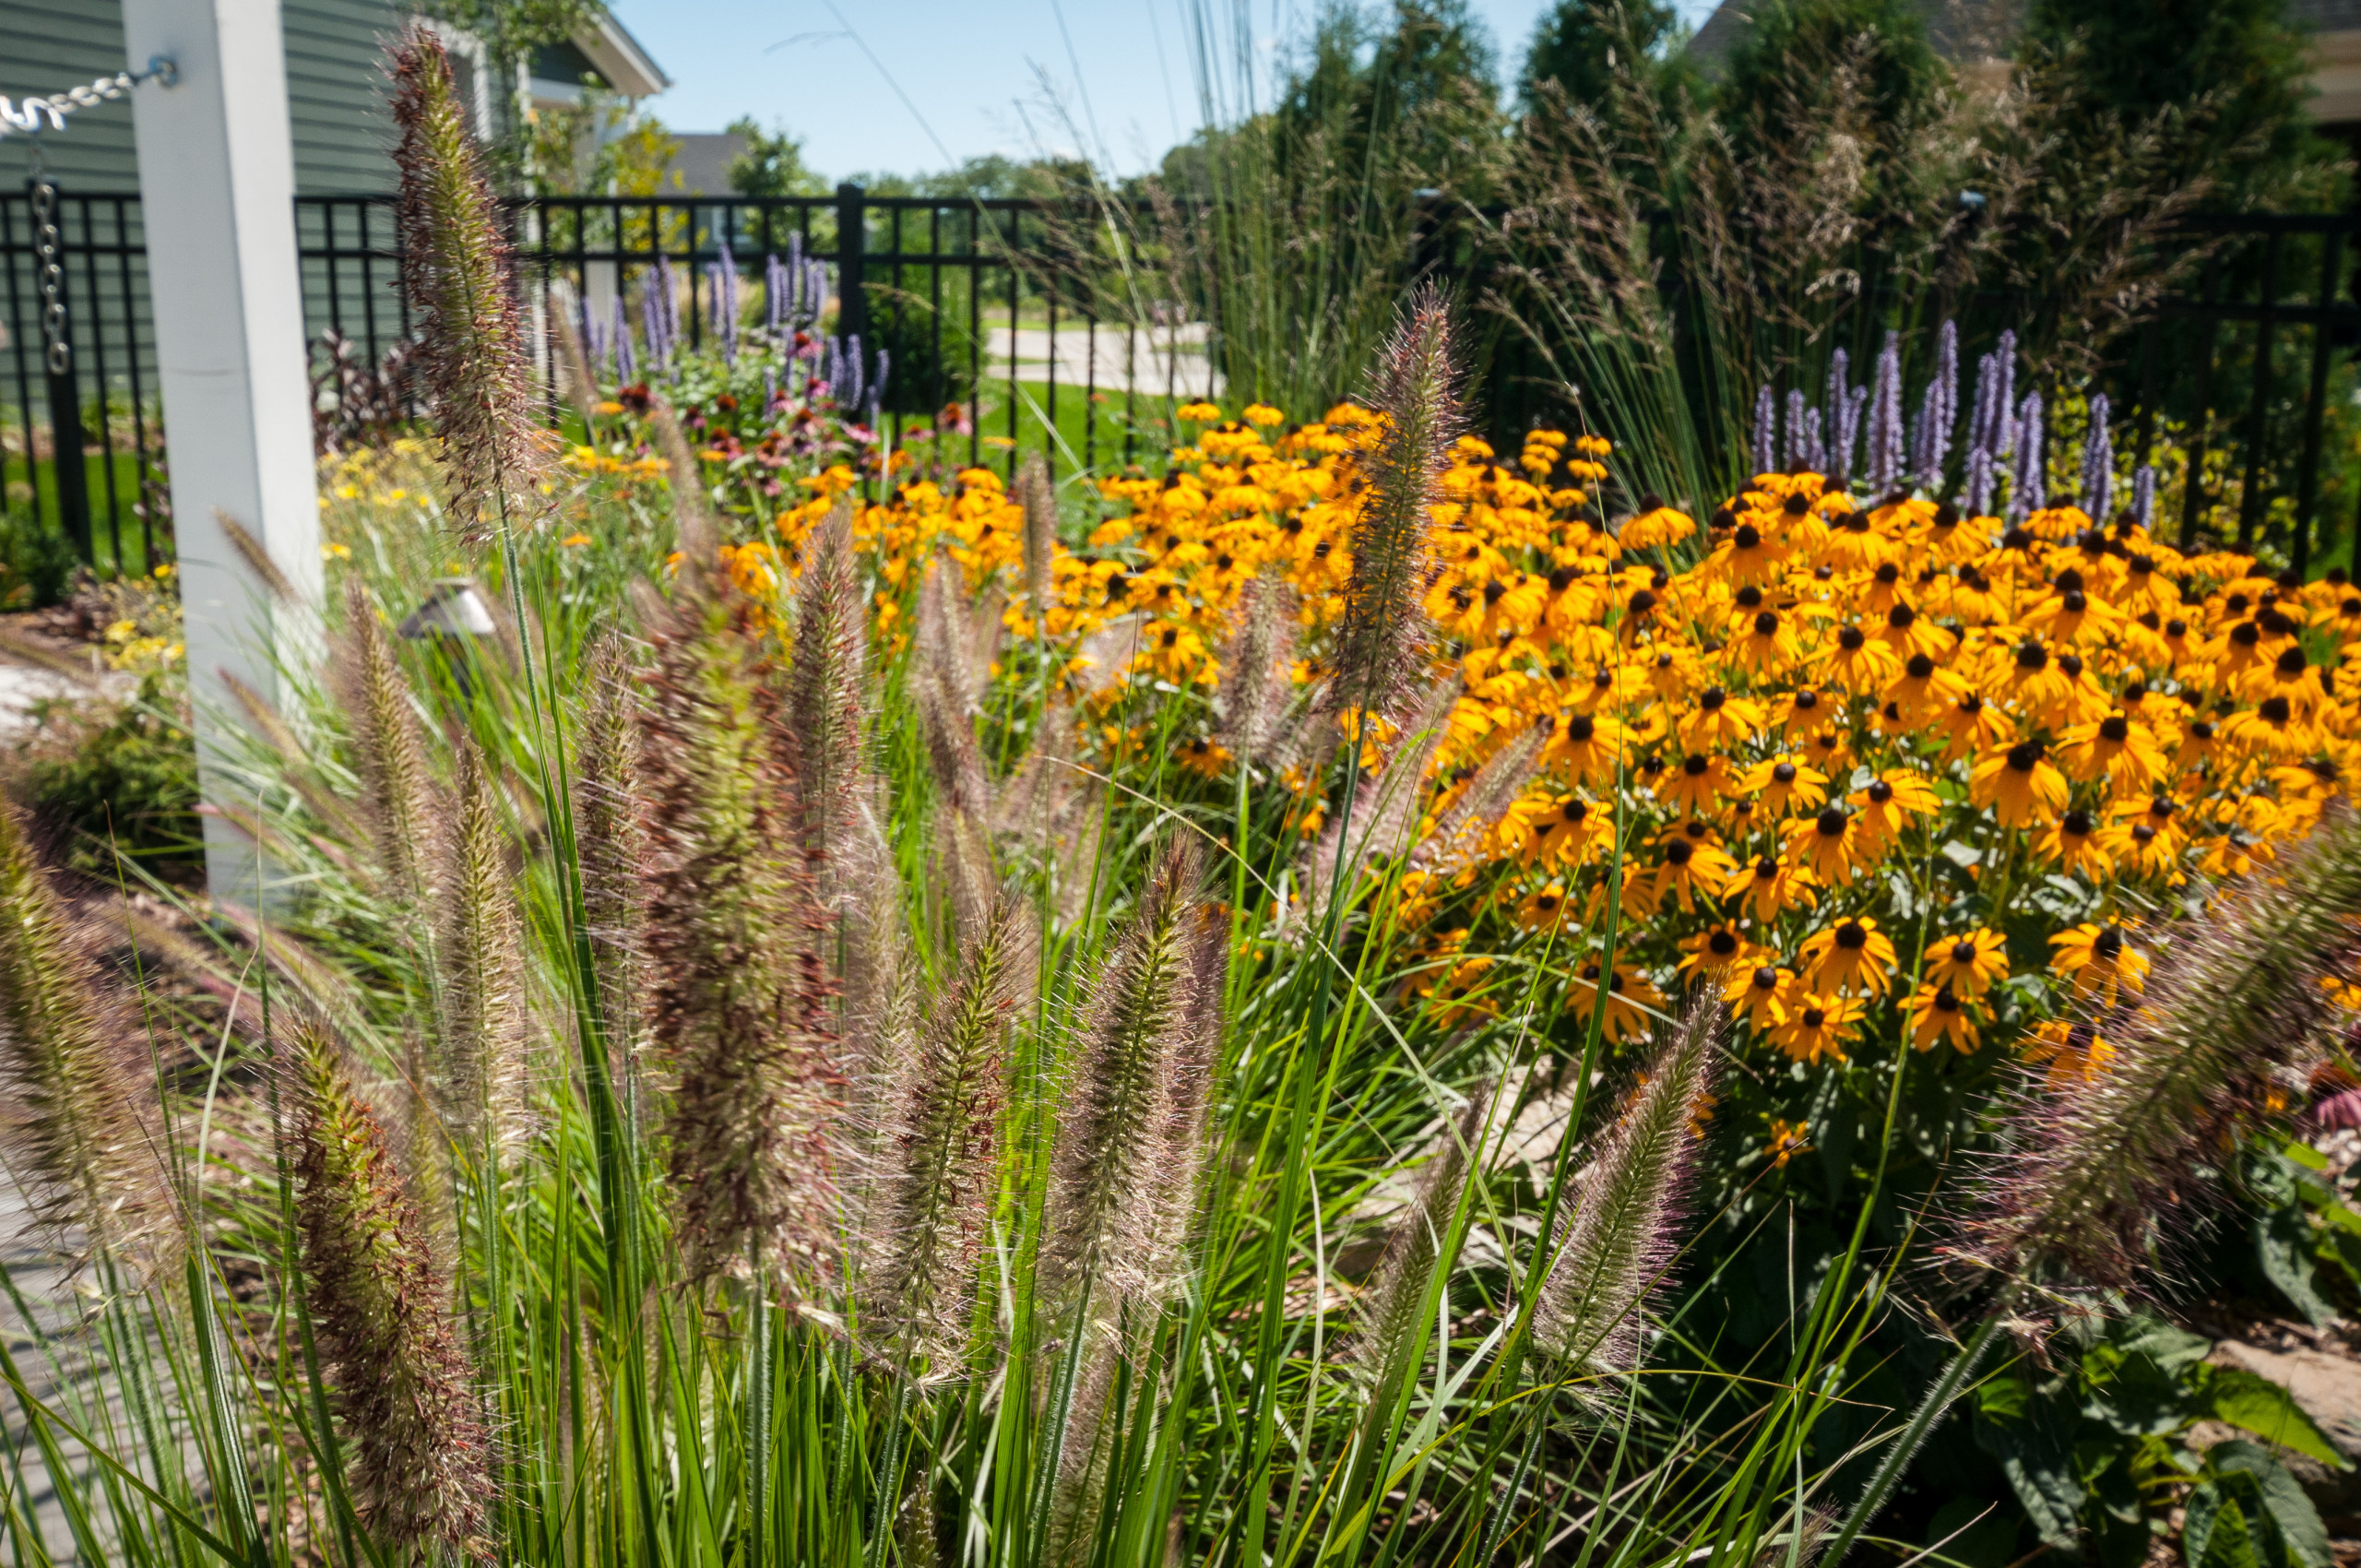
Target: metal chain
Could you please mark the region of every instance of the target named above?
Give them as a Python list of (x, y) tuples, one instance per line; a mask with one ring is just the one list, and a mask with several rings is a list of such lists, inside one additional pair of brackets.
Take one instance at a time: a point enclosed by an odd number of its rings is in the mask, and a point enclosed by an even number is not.
[(158, 56), (141, 72), (120, 72), (49, 95), (15, 101), (0, 95), (0, 136), (39, 133), (46, 128), (63, 132), (67, 114), (124, 97), (134, 86), (152, 78), (170, 88), (177, 79), (177, 65), (171, 57)]
[(56, 222), (57, 187), (43, 175), (37, 175), (30, 190), (36, 246), (38, 284), (41, 299), (41, 323), (44, 340), (46, 371), (52, 375), (64, 375), (70, 370), (71, 351), (67, 332), (67, 310), (65, 298), (65, 279), (61, 262), (62, 237)]

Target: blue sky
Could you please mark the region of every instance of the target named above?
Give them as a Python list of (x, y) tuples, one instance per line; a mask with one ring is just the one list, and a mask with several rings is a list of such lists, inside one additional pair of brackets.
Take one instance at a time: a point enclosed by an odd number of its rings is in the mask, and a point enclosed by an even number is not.
[[(1188, 18), (1209, 11), (1231, 16), (1251, 6), (1257, 59), (1274, 61), (1279, 41), (1299, 34), (1312, 10), (1311, 0), (610, 0), (613, 10), (676, 83), (650, 105), (673, 130), (713, 131), (745, 113), (803, 137), (808, 162), (831, 179), (870, 169), (918, 172), (991, 151), (1021, 156), (1043, 150), (1095, 152), (1120, 173), (1139, 170), (1201, 123), (1189, 52)], [(1470, 0), (1512, 71), (1547, 0)], [(1692, 27), (1711, 12), (1714, 0), (1675, 0)]]

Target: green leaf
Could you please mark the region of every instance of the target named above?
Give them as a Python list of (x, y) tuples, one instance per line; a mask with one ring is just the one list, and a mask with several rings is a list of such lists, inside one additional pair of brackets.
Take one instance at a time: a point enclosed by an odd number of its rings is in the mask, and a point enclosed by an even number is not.
[(2312, 1171), (2324, 1172), (2329, 1169), (2328, 1160), (2319, 1150), (2301, 1141), (2291, 1138), (2283, 1141), (2278, 1151), (2282, 1157), (2296, 1164)]
[(2244, 1513), (2236, 1502), (2223, 1497), (2201, 1542), (2187, 1549), (2192, 1568), (2262, 1568)]
[(2314, 1327), (2324, 1324), (2335, 1315), (2334, 1308), (2319, 1295), (2314, 1284), (2314, 1253), (2316, 1243), (2312, 1229), (2301, 1208), (2292, 1204), (2271, 1210), (2259, 1219), (2256, 1229), (2258, 1257), (2265, 1277)]
[(1986, 1385), (1974, 1428), (1977, 1444), (1995, 1458), (2042, 1538), (2056, 1547), (2072, 1547), (2079, 1539), (2078, 1512), (2083, 1500), (2082, 1489), (2072, 1470), (2070, 1448), (2064, 1422), (2042, 1402), (2022, 1393), (2013, 1411), (2004, 1408), (2011, 1401), (1993, 1398), (1995, 1391), (2017, 1380), (1999, 1379)]
[(2202, 1362), (2211, 1348), (2210, 1340), (2159, 1319), (2142, 1316), (2128, 1319), (2118, 1340), (2127, 1352), (2146, 1356), (2164, 1371), (2173, 1374)]
[(2252, 1433), (2272, 1444), (2299, 1453), (2338, 1470), (2352, 1467), (2329, 1437), (2282, 1387), (2255, 1373), (2236, 1368), (2214, 1368), (2208, 1381), (2211, 1413), (2225, 1422)]
[(2328, 1535), (2314, 1505), (2284, 1467), (2261, 1447), (2237, 1439), (2217, 1445), (2208, 1455), (2210, 1467), (2222, 1473), (2250, 1477), (2260, 1498), (2261, 1510), (2285, 1549), (2290, 1562), (2304, 1568), (2330, 1568), (2331, 1562)]

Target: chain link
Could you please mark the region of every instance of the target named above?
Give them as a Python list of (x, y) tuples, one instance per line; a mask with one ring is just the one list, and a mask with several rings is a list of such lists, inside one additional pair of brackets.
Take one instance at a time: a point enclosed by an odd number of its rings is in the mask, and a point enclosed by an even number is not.
[(15, 134), (38, 134), (45, 129), (64, 131), (67, 114), (124, 97), (134, 86), (152, 78), (170, 88), (177, 79), (177, 64), (168, 57), (159, 56), (142, 72), (123, 71), (47, 95), (14, 101), (0, 95), (0, 137)]
[(57, 187), (45, 177), (37, 177), (30, 190), (35, 235), (38, 285), (41, 297), (41, 322), (45, 348), (45, 362), (48, 373), (54, 376), (67, 374), (72, 364), (65, 288), (65, 280), (61, 260), (62, 238), (56, 220)]

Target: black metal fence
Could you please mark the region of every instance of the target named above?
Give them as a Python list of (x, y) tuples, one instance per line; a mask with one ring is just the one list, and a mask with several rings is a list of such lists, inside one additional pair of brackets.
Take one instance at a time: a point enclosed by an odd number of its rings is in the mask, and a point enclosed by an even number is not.
[[(714, 269), (727, 251), (739, 274), (760, 277), (768, 257), (798, 253), (836, 269), (831, 332), (889, 350), (893, 367), (878, 422), (896, 445), (917, 431), (963, 445), (965, 460), (1014, 467), (1020, 447), (1038, 446), (1060, 471), (1129, 464), (1155, 448), (1155, 426), (1178, 400), (1218, 393), (1219, 346), (1205, 303), (1170, 272), (1117, 267), (1106, 209), (1088, 204), (878, 197), (849, 185), (825, 198), (540, 198), (511, 206), (519, 271), (550, 363), (557, 316), (587, 302), (592, 323), (625, 317), (669, 272), (682, 339), (694, 349), (713, 331)], [(2133, 332), (2107, 373), (2123, 429), (2144, 458), (2166, 434), (2213, 457), (2178, 502), (2185, 540), (2210, 522), (2245, 545), (2265, 541), (2300, 565), (2347, 549), (2361, 517), (2361, 418), (2353, 409), (2361, 310), (2354, 295), (2361, 216), (2210, 219), (2189, 225), (2191, 243), (2216, 245), (2201, 279)], [(138, 199), (131, 195), (0, 195), (0, 304), (6, 311), (0, 372), (0, 508), (64, 536), (101, 569), (139, 568), (170, 553), (160, 484), (163, 457)], [(296, 214), (306, 327), (315, 341), (332, 328), (374, 364), (410, 329), (390, 196), (298, 197)], [(1525, 406), (1511, 347), (1484, 370), (1502, 418)], [(2215, 517), (2234, 490), (2236, 525)]]

